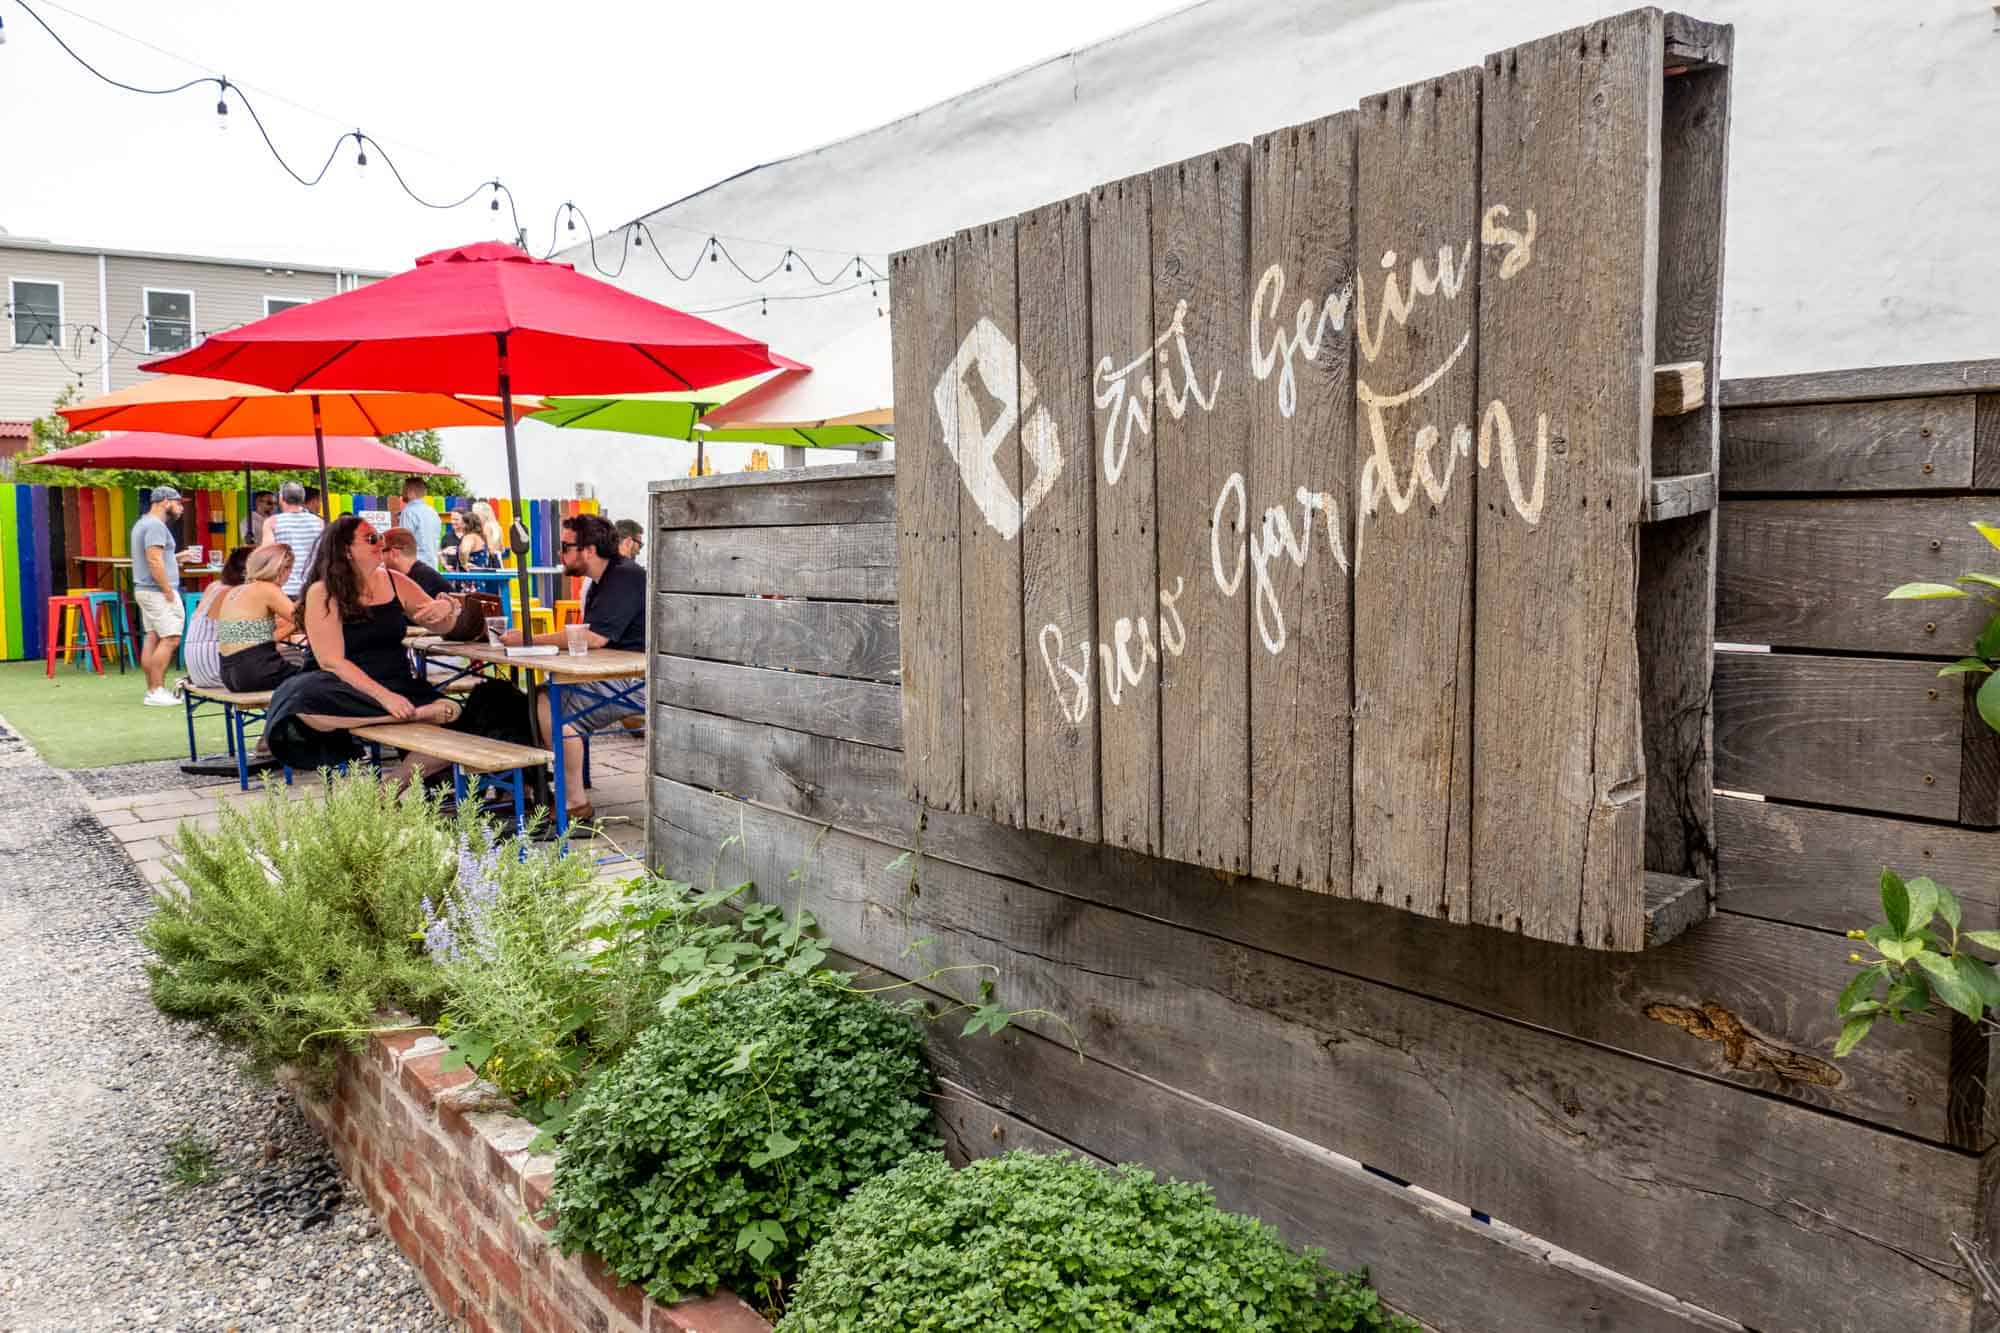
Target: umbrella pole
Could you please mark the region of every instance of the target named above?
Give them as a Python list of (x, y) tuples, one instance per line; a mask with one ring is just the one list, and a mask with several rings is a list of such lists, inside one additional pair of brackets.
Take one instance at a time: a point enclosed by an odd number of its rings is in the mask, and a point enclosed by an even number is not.
[[(252, 488), (252, 471), (247, 465), (244, 471), (244, 519), (249, 525), (249, 544), (253, 546), (261, 544), (261, 534), (258, 529), (254, 507), (254, 492)], [(232, 547), (237, 543), (231, 542)]]
[(318, 467), (319, 487), (322, 506), (321, 516), (323, 523), (331, 510), (331, 495), (325, 456), (320, 395), (312, 394), (310, 398)]
[(518, 464), (515, 422), (511, 397), (511, 376), (508, 356), (507, 333), (497, 333), (499, 384), (511, 500), (514, 516), (510, 524), (509, 545), (517, 558), (518, 600), (524, 642), (532, 642), (533, 622), (527, 532), (520, 519), (523, 509)]

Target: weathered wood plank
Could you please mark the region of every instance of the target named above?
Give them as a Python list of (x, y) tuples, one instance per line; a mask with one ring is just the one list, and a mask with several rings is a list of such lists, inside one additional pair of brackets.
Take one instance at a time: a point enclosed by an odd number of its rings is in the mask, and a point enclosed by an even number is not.
[[(1481, 213), (1540, 202), (1534, 257), (1506, 281), (1507, 247), (1484, 247), (1479, 292), (1479, 392), (1496, 444), (1500, 457), (1478, 476), (1475, 615), (1477, 643), (1533, 645), (1533, 670), (1515, 653), (1485, 650), (1474, 659), (1472, 919), (1593, 948), (1639, 949), (1645, 940), (1641, 883), (1646, 847), (1645, 777), (1637, 641), (1638, 528), (1649, 480), (1661, 134), (1661, 15), (1644, 9), (1490, 56), (1483, 71)], [(1532, 466), (1507, 468), (1514, 443), (1498, 430), (1501, 411), (1535, 424)], [(1561, 452), (1547, 470), (1540, 429), (1544, 419)]]
[(894, 461), (840, 465), (814, 469), (810, 481), (780, 473), (737, 473), (722, 477), (677, 479), (651, 483), (658, 532), (676, 528), (895, 522), (897, 517)]
[(1724, 492), (1731, 495), (1841, 491), (1953, 489), (1974, 486), (1974, 398), (1965, 395), (1832, 404), (1812, 404), (1733, 409), (1722, 414)]
[(1683, 361), (1669, 364), (1656, 365), (1654, 369), (1654, 397), (1653, 410), (1655, 417), (1671, 417), (1691, 412), (1707, 405), (1705, 368), (1701, 361)]
[(1958, 677), (1962, 703), (1958, 822), (1965, 825), (1990, 828), (2000, 824), (2000, 737), (1978, 712), (1977, 692), (1985, 677), (1969, 674)]
[[(1462, 457), (1454, 428), (1476, 420), (1478, 176), (1480, 87), (1477, 69), (1363, 99), (1357, 122), (1356, 454), (1363, 456), (1356, 515), (1353, 653), (1353, 896), (1462, 921), (1468, 918), (1472, 761), (1473, 521), (1477, 484), (1469, 475), (1450, 485)], [(1411, 446), (1417, 438), (1434, 439), (1438, 447)]]
[[(691, 856), (742, 828), (751, 876), (807, 907), (839, 950), (888, 970), (923, 936), (937, 965), (995, 965), (1005, 1002), (1064, 1014), (1090, 1058), (1174, 1087), (1486, 1210), (1540, 1237), (1652, 1285), (1767, 1328), (1808, 1329), (1902, 1323), (1947, 1327), (1963, 1322), (1971, 1298), (1949, 1249), (1949, 1232), (1971, 1225), (1978, 1161), (1779, 1100), (1216, 940), (1191, 949), (1182, 931), (927, 859), (916, 896), (889, 849), (838, 830), (821, 838), (809, 822), (691, 798), (668, 819), (688, 827), (680, 846)], [(1774, 1267), (1803, 1268), (1822, 1279), (1809, 1284), (1771, 1282)], [(1717, 1152), (1716, 1144), (1758, 1144), (1757, 1153)], [(1188, 1032), (1227, 1034), (1227, 1040), (1188, 1041)]]
[(843, 600), (896, 601), (897, 531), (894, 523), (861, 524), (669, 529), (657, 533), (656, 590), (719, 594), (775, 595)]
[[(901, 670), (898, 606), (890, 605), (661, 593), (655, 598), (655, 613), (660, 619), (657, 648), (678, 656), (884, 681), (896, 681)], [(906, 688), (904, 704), (905, 728), (912, 724)], [(925, 803), (931, 803), (931, 792), (924, 791)]]
[[(960, 485), (958, 467), (946, 440), (947, 425), (934, 401), (934, 386), (949, 373), (955, 353), (955, 264), (951, 242), (942, 241), (893, 255), (891, 293), (892, 349), (897, 421), (896, 510), (900, 528), (898, 594), (915, 627), (908, 651), (893, 673), (877, 677), (902, 679), (906, 760), (905, 788), (911, 797), (943, 810), (964, 808), (964, 719), (960, 629), (962, 610), (958, 521)], [(670, 637), (660, 646), (677, 654), (714, 657), (766, 666), (795, 665), (737, 653), (719, 642), (710, 651), (693, 652)]]
[(1949, 582), (1963, 571), (1991, 567), (1995, 552), (1969, 524), (2000, 520), (2000, 499), (1899, 497), (1895, 498), (1725, 501), (1721, 507), (1716, 637), (1721, 642), (1956, 658), (1966, 654), (1992, 608), (1980, 600), (1885, 600), (1892, 587), (1911, 581)]
[(1247, 361), (1248, 146), (1239, 144), (1151, 172), (1153, 291), (1155, 335), (1176, 329), (1155, 365), (1162, 413), (1155, 416), (1160, 587), (1176, 592), (1174, 624), (1183, 645), (1175, 652), (1162, 607), (1160, 677), (1163, 856), (1237, 872), (1247, 870), (1249, 849), (1248, 596), (1241, 557), (1249, 531), (1241, 489), (1247, 462), (1248, 397), (1243, 374)]
[(1723, 910), (1842, 933), (1880, 919), (1879, 876), (1885, 866), (1906, 876), (1929, 875), (1960, 897), (1966, 929), (2000, 929), (2000, 834), (1891, 817), (1718, 796), (1718, 899)]
[(1981, 394), (1975, 398), (1972, 486), (1982, 489), (2000, 489), (2000, 394)]
[[(1017, 1147), (1068, 1154), (1090, 1161), (1132, 1161), (1175, 1179), (1204, 1181), (1214, 1188), (1221, 1207), (1262, 1218), (1293, 1243), (1327, 1250), (1329, 1264), (1364, 1266), (1393, 1309), (1418, 1313), (1426, 1329), (1488, 1333), (1496, 1291), (1507, 1291), (1509, 1314), (1548, 1328), (1602, 1326), (1628, 1330), (1740, 1332), (1741, 1327), (1507, 1227), (1479, 1222), (1435, 1195), (1397, 1185), (1348, 1158), (1223, 1108), (1095, 1061), (1078, 1059), (1073, 1049), (1012, 1028), (994, 1038), (962, 1037), (941, 1024), (927, 1033), (932, 1064), (943, 1071), (937, 1107), (947, 1155), (955, 1164)], [(906, 980), (835, 952), (838, 965), (857, 971), (862, 986)], [(1041, 1128), (1029, 1116), (1064, 1126), (1103, 1147), (1098, 1155)], [(1441, 1246), (1450, 1270), (1442, 1283), (1431, 1265)], [(655, 818), (654, 825), (670, 838), (680, 824)]]
[[(1739, 1326), (1610, 1273), (1367, 1172), (1350, 1159), (1221, 1108), (1092, 1060), (1079, 1062), (1067, 1048), (1014, 1031), (988, 1041), (937, 1030), (931, 1036), (932, 1061), (1019, 1111), (1021, 1116), (956, 1101), (957, 1082), (947, 1080), (940, 1110), (970, 1121), (959, 1148), (1017, 1145), (1030, 1115), (1069, 1125), (1112, 1160), (1137, 1162), (1176, 1179), (1205, 1181), (1214, 1188), (1219, 1206), (1262, 1218), (1294, 1244), (1318, 1247), (1335, 1266), (1365, 1265), (1385, 1303), (1437, 1330), (1491, 1333), (1498, 1292), (1505, 1292), (1506, 1317), (1523, 1328), (1649, 1330), (1740, 1330)], [(1066, 1152), (1077, 1149), (1046, 1135)]]
[(1650, 950), (1679, 938), (1689, 929), (1709, 919), (1712, 907), (1708, 882), (1701, 879), (1647, 871), (1644, 880), (1645, 945)]
[[(957, 1167), (976, 1159), (1022, 1150), (1053, 1154), (1067, 1154), (1102, 1164), (1103, 1160), (980, 1097), (971, 1089), (943, 1077), (934, 1100), (938, 1128), (946, 1157)], [(904, 979), (871, 970), (863, 985), (874, 984), (873, 978), (880, 977), (883, 983)]]
[(1727, 789), (1822, 804), (1950, 820), (1957, 815), (1961, 737), (1961, 694), (1957, 682), (1937, 679), (1932, 663), (1864, 658), (1830, 658), (1771, 653), (1718, 653), (1714, 678), (1716, 785)]
[(1654, 477), (1649, 483), (1649, 492), (1643, 520), (1650, 523), (1708, 513), (1716, 504), (1715, 480), (1712, 472), (1697, 473), (1667, 477)]
[(1733, 59), (1733, 27), (1702, 21), (1680, 13), (1669, 12), (1665, 16), (1664, 57), (1669, 73), (1677, 76), (1685, 72), (1730, 64)]
[(661, 654), (652, 659), (651, 696), (654, 702), (893, 749), (901, 749), (901, 706), (896, 685), (795, 671), (775, 670)]
[(1171, 924), (1197, 949), (1219, 938), (1589, 1041), (1943, 1142), (1947, 1040), (1938, 1029), (1886, 1028), (1838, 1066), (1827, 1059), (1838, 1032), (1833, 1000), (1852, 975), (1842, 947), (1802, 929), (1731, 916), (1708, 920), (1668, 946), (1631, 955), (1590, 951), (1314, 895), (1250, 878), (1226, 884), (1204, 869), (1057, 837), (1012, 832), (973, 817), (919, 811), (896, 791), (893, 765), (877, 751), (703, 715), (656, 710), (656, 778), (678, 802), (676, 783), (707, 787), (904, 848), (916, 847), (921, 817), (923, 854)]
[(1089, 218), (1093, 419), (1103, 446), (1096, 488), (1097, 697), (1100, 722), (1100, 780), (1102, 835), (1108, 843), (1156, 855), (1162, 850), (1159, 649), (1170, 616), (1162, 602), (1156, 538), (1156, 451), (1152, 436), (1155, 413), (1150, 179), (1141, 175), (1097, 187), (1090, 195)]
[(1908, 397), (2000, 390), (2000, 359), (1880, 366), (1728, 380), (1723, 385), (1722, 404), (1724, 408)]
[(1317, 891), (1349, 892), (1351, 849), (1350, 773), (1352, 588), (1346, 552), (1352, 549), (1354, 416), (1351, 410), (1355, 112), (1344, 113), (1257, 138), (1252, 151), (1250, 270), (1257, 283), (1253, 293), (1248, 494), (1251, 621), (1250, 668), (1251, 869), (1257, 874)]
[(1023, 215), (1018, 222), (1020, 353), (1023, 380), (1022, 465), (1024, 487), (1034, 491), (1040, 478), (1052, 479), (1037, 504), (1024, 512), (1022, 534), (1025, 804), (1027, 826), (1093, 841), (1100, 838), (1098, 720), (1091, 647), (1096, 624), (1095, 477), (1092, 421), (1088, 199), (1080, 196)]
[[(1645, 767), (1645, 863), (1649, 870), (1713, 882), (1712, 643), (1714, 639), (1720, 415), (1712, 393), (1705, 393), (1700, 409), (1652, 422), (1653, 508), (1639, 538), (1637, 621), (1642, 738)], [(1720, 348), (1732, 30), (1667, 15), (1669, 48), (1678, 34), (1705, 53), (1705, 69), (1668, 78), (1661, 94), (1659, 244), (1654, 351), (1656, 361), (1692, 362), (1716, 374)], [(1660, 504), (1662, 485), (1674, 492), (1672, 504)], [(1685, 909), (1706, 911), (1706, 905), (1687, 898)]]
[(1020, 525), (1022, 484), (1015, 221), (1008, 219), (960, 232), (954, 237), (956, 329), (975, 356), (969, 364), (953, 363), (956, 433), (948, 426), (945, 435), (965, 483), (959, 494), (961, 641), (964, 771), (964, 810), (1017, 828), (1024, 823), (1022, 605)]

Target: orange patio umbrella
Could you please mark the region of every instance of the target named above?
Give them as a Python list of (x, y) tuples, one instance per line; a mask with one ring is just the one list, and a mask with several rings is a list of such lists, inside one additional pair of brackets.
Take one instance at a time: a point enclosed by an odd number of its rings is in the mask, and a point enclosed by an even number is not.
[[(326, 437), (374, 436), (452, 426), (490, 426), (506, 424), (498, 399), (437, 393), (316, 391), (308, 393), (288, 393), (256, 386), (189, 376), (164, 376), (58, 409), (73, 431), (140, 431), (207, 439), (235, 439), (276, 436), (312, 437), (316, 439), (321, 493), (329, 490), (324, 445)], [(540, 408), (533, 400), (516, 400), (511, 407), (516, 419)]]

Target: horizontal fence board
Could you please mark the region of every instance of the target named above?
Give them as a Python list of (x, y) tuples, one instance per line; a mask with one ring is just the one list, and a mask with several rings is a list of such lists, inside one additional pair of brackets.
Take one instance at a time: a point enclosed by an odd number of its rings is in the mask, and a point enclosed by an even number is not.
[[(1630, 955), (1590, 951), (1321, 896), (1246, 878), (1227, 884), (1199, 868), (1054, 836), (1016, 832), (976, 818), (923, 811), (923, 853), (1163, 922), (1188, 932), (1189, 948), (1224, 939), (1502, 1017), (1532, 1024), (1942, 1142), (1950, 1141), (1944, 1112), (1948, 1040), (1942, 1031), (1905, 1027), (1877, 1032), (1868, 1045), (1836, 1065), (1829, 1056), (1839, 1029), (1833, 1000), (1852, 975), (1840, 944), (1804, 930), (1735, 916), (1712, 919), (1670, 945)], [(656, 775), (669, 782), (715, 789), (903, 847), (916, 846), (920, 810), (902, 797), (894, 755), (774, 728), (655, 707)]]
[(883, 747), (900, 748), (902, 728), (900, 691), (895, 685), (801, 672), (773, 670), (661, 654), (654, 660), (650, 698), (659, 703)]
[(1717, 796), (1718, 906), (1726, 913), (1745, 913), (1841, 933), (1880, 920), (1879, 877), (1885, 866), (1905, 876), (1928, 875), (1952, 890), (1961, 899), (1966, 929), (2000, 929), (2000, 834), (1899, 818)]
[(793, 597), (870, 601), (895, 601), (898, 558), (894, 523), (833, 525), (780, 525), (746, 528), (670, 529), (659, 534), (656, 590), (716, 594), (769, 594)]
[(1725, 502), (1720, 511), (1716, 638), (1721, 642), (1958, 658), (1965, 654), (1993, 608), (1980, 599), (1929, 601), (1885, 600), (1890, 589), (1909, 581), (1948, 582), (1967, 570), (1991, 569), (2000, 556), (1970, 525), (1971, 521), (2000, 522), (2000, 499), (1940, 498), (1814, 499)]
[(682, 528), (895, 522), (894, 460), (811, 470), (810, 479), (791, 471), (733, 474), (728, 477), (655, 483), (656, 525), (661, 532)]
[[(1068, 1154), (1092, 1162), (1134, 1162), (1174, 1179), (1208, 1183), (1222, 1208), (1260, 1217), (1293, 1244), (1317, 1246), (1334, 1266), (1368, 1266), (1370, 1281), (1390, 1305), (1445, 1333), (1489, 1333), (1495, 1283), (1509, 1291), (1509, 1313), (1540, 1327), (1740, 1333), (1741, 1327), (1505, 1227), (1474, 1221), (1463, 1208), (1370, 1174), (1352, 1160), (1223, 1108), (1077, 1055), (1073, 1048), (1011, 1028), (994, 1037), (965, 1037), (947, 1023), (926, 1031), (930, 1063), (941, 1073), (936, 1112), (947, 1158), (957, 1164), (1019, 1148)], [(699, 810), (694, 818), (654, 818), (656, 845), (679, 848), (708, 824)], [(908, 980), (834, 952), (835, 964), (858, 971), (861, 986)], [(1098, 1146), (1092, 1152), (1039, 1126), (1056, 1123)], [(1449, 1266), (1443, 1281), (1433, 1264), (1441, 1246)]]
[(894, 605), (662, 593), (655, 596), (655, 646), (679, 656), (886, 681), (900, 677), (899, 613)]
[[(911, 894), (893, 848), (839, 830), (823, 835), (811, 822), (676, 790), (663, 795), (685, 832), (679, 856), (715, 847), (740, 829), (751, 875), (811, 910), (840, 951), (886, 970), (906, 965), (909, 947), (928, 936), (928, 966), (991, 964), (1004, 1003), (1061, 1014), (1074, 1028), (1088, 1058), (1179, 1089), (1470, 1204), (1617, 1271), (1767, 1329), (1964, 1325), (1972, 1301), (1948, 1237), (1973, 1225), (1979, 1160), (1686, 1073), (1219, 940), (1191, 947), (1185, 931), (929, 858), (915, 867), (922, 892)], [(1771, 1282), (1775, 1270), (1814, 1272), (1813, 1284)], [(674, 834), (660, 831), (655, 846), (674, 858)]]
[(1966, 396), (1735, 409), (1722, 414), (1723, 487), (1727, 493), (1961, 489), (1974, 485), (1974, 398)]
[(1938, 395), (2000, 389), (2000, 359), (1868, 367), (1727, 380), (1722, 387), (1723, 408), (1758, 406), (1783, 403), (1807, 403)]
[(1920, 661), (1718, 652), (1714, 678), (1716, 785), (1721, 788), (1809, 802), (1950, 820), (1957, 818), (1963, 694), (1955, 680), (1938, 680), (1934, 664)]

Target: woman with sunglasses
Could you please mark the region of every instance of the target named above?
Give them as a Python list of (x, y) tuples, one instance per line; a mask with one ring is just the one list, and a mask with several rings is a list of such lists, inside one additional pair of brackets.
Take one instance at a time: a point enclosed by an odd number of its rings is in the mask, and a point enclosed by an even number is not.
[(334, 520), (320, 543), (303, 600), (302, 620), (316, 668), (290, 678), (277, 687), (267, 715), (266, 732), (272, 753), (292, 767), (307, 770), (355, 759), (362, 752), (348, 732), (355, 727), (409, 721), (452, 725), (460, 720), (462, 705), (443, 696), (413, 665), (404, 638), (411, 622), (433, 630), (449, 629), (457, 617), (457, 603), (448, 597), (432, 597), (384, 563), (380, 534), (365, 520), (350, 514)]

